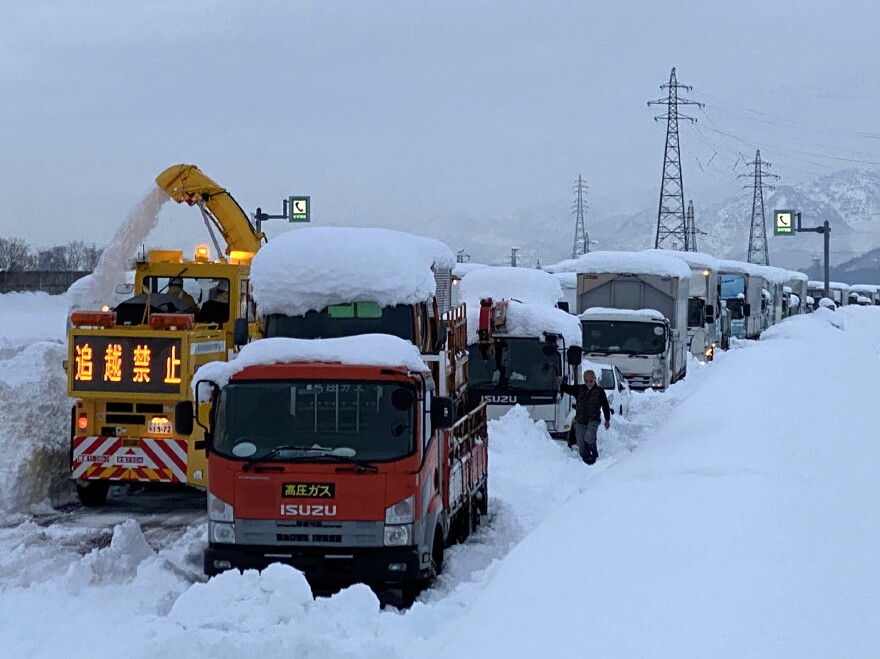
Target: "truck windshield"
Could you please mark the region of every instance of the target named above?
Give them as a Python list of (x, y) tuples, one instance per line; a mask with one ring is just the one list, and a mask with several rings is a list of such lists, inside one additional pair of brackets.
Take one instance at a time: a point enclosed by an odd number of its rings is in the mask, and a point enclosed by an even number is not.
[(373, 302), (356, 302), (346, 304), (334, 305), (321, 311), (310, 311), (300, 316), (291, 316), (280, 314), (272, 314), (267, 317), (266, 337), (280, 337), (309, 339), (326, 338), (335, 338), (375, 333), (388, 334), (413, 342), (414, 325), (412, 307), (408, 305), (399, 305), (388, 307), (382, 307)]
[(688, 327), (703, 327), (705, 324), (705, 309), (706, 305), (705, 300), (698, 298), (689, 298), (688, 305)]
[(416, 390), (398, 383), (362, 381), (285, 381), (277, 382), (257, 381), (244, 383), (231, 383), (224, 387), (217, 402), (213, 450), (227, 457), (255, 460), (279, 447), (301, 447), (277, 451), (270, 459), (279, 461), (320, 460), (322, 452), (349, 456), (357, 460), (382, 461), (397, 459), (412, 453), (413, 447)]
[(666, 332), (663, 325), (656, 322), (585, 320), (582, 323), (584, 352), (596, 352), (610, 354), (645, 354), (650, 355), (663, 353), (665, 348)]
[(556, 377), (561, 374), (561, 358), (557, 345), (535, 338), (495, 338), (493, 346), (488, 355), (483, 354), (478, 344), (469, 346), (469, 388), (485, 390), (510, 389), (518, 391), (553, 391), (557, 390)]
[(726, 301), (726, 303), (729, 314), (731, 320), (740, 320), (744, 319), (744, 300), (741, 298), (734, 298)]

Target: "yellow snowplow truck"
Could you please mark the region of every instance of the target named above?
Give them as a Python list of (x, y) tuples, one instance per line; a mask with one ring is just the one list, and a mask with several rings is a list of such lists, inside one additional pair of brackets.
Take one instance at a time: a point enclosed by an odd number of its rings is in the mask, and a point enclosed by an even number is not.
[[(163, 172), (155, 181), (175, 201), (199, 207), (214, 243), (215, 254), (206, 246), (198, 246), (192, 258), (185, 258), (182, 251), (152, 250), (147, 258), (136, 262), (133, 296), (111, 309), (72, 312), (68, 334), (68, 395), (75, 400), (71, 421), (71, 471), (82, 504), (90, 507), (104, 505), (110, 485), (133, 484), (185, 484), (204, 489), (208, 477), (204, 437), (199, 431), (185, 438), (174, 433), (174, 404), (181, 399), (192, 399), (191, 383), (194, 372), (205, 362), (228, 359), (233, 351), (233, 324), (238, 318), (254, 324), (255, 314), (249, 293), (249, 265), (262, 239), (232, 196), (193, 165), (174, 165)], [(219, 232), (226, 244), (225, 253), (221, 254), (215, 232)]]

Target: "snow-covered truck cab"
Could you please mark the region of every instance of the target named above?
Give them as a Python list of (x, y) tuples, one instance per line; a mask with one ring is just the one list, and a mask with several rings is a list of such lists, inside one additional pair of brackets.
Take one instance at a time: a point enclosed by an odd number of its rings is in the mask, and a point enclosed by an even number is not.
[(174, 403), (188, 393), (193, 373), (206, 362), (227, 359), (233, 348), (233, 321), (254, 324), (254, 313), (247, 294), (250, 263), (262, 240), (234, 199), (193, 165), (175, 165), (158, 176), (157, 182), (174, 200), (200, 206), (207, 225), (218, 230), (226, 241), (226, 254), (213, 254), (207, 246), (199, 246), (190, 260), (177, 250), (154, 250), (135, 263), (133, 296), (101, 311), (76, 310), (71, 314), (68, 335), (68, 395), (75, 400), (71, 420), (71, 472), (81, 503), (90, 507), (104, 504), (110, 485), (138, 484), (205, 487), (207, 464), (201, 435), (182, 437), (174, 433)]
[(858, 298), (865, 298), (861, 300), (857, 299), (857, 303), (865, 306), (880, 305), (880, 287), (874, 285), (860, 284), (850, 286), (850, 294), (856, 294)]
[(525, 407), (533, 419), (544, 421), (552, 437), (566, 438), (574, 416), (568, 398), (559, 393), (559, 381), (565, 376), (573, 382), (577, 380), (580, 361), (580, 326), (576, 317), (556, 307), (562, 293), (557, 278), (546, 272), (527, 268), (493, 267), (472, 271), (462, 278), (459, 286), (461, 298), (466, 304), (468, 316), (469, 386), (470, 406), (486, 401), (490, 418), (500, 418), (516, 404)]
[(591, 362), (606, 363), (617, 366), (634, 390), (656, 389), (663, 390), (678, 379), (674, 367), (674, 344), (673, 331), (668, 320), (658, 311), (651, 309), (641, 309), (635, 310), (594, 307), (582, 313), (579, 318), (581, 323), (583, 336), (583, 357)]
[(721, 307), (719, 302), (718, 271), (718, 261), (710, 255), (698, 252), (686, 252), (654, 249), (645, 252), (666, 254), (684, 261), (691, 270), (687, 317), (688, 348), (691, 353), (698, 360), (705, 363), (713, 358), (715, 348), (721, 344)]
[(783, 313), (784, 317), (806, 313), (807, 300), (808, 278), (805, 274), (795, 271), (788, 271), (785, 286), (788, 288), (786, 300), (786, 306)]
[(763, 297), (764, 279), (756, 274), (755, 267), (751, 264), (723, 259), (719, 264), (720, 295), (725, 304), (730, 317), (730, 331), (732, 337), (740, 339), (758, 339), (764, 328), (764, 318), (763, 311), (766, 307)]
[(580, 257), (575, 264), (578, 274), (578, 311), (582, 326), (584, 357), (590, 361), (616, 365), (634, 389), (665, 389), (686, 375), (688, 350), (687, 317), (691, 268), (680, 259), (663, 253), (635, 252), (591, 252)]
[[(418, 350), (409, 342), (386, 334), (323, 340), (262, 339), (245, 346), (235, 361), (203, 366), (199, 396), (213, 389), (210, 428), (206, 435), (209, 458), (209, 543), (203, 563), (208, 576), (230, 569), (261, 569), (277, 561), (301, 569), (316, 589), (363, 582), (380, 591), (392, 589), (413, 595), (440, 571), (446, 546), (465, 539), (487, 511), (487, 435), (485, 405), (456, 420), (453, 400), (442, 393)], [(192, 429), (193, 407), (185, 400), (178, 415), (183, 434)]]

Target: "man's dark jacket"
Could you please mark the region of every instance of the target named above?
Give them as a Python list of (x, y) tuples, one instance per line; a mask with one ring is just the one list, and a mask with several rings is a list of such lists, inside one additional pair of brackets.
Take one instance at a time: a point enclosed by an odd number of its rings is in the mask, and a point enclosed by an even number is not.
[(583, 384), (574, 385), (563, 382), (560, 388), (563, 393), (573, 396), (576, 402), (576, 409), (575, 422), (584, 425), (591, 421), (600, 421), (600, 409), (604, 414), (605, 420), (610, 421), (610, 407), (604, 389), (597, 384), (590, 388)]

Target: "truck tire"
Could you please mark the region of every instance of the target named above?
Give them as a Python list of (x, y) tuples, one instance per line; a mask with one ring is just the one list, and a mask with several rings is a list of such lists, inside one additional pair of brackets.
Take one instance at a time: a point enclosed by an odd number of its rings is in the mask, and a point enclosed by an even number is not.
[(105, 481), (77, 481), (76, 485), (78, 497), (81, 504), (86, 507), (96, 507), (105, 505), (109, 489), (109, 483)]
[(438, 527), (435, 531), (433, 542), (431, 562), (433, 574), (435, 576), (439, 575), (442, 571), (443, 565), (445, 544), (442, 533), (442, 530)]

